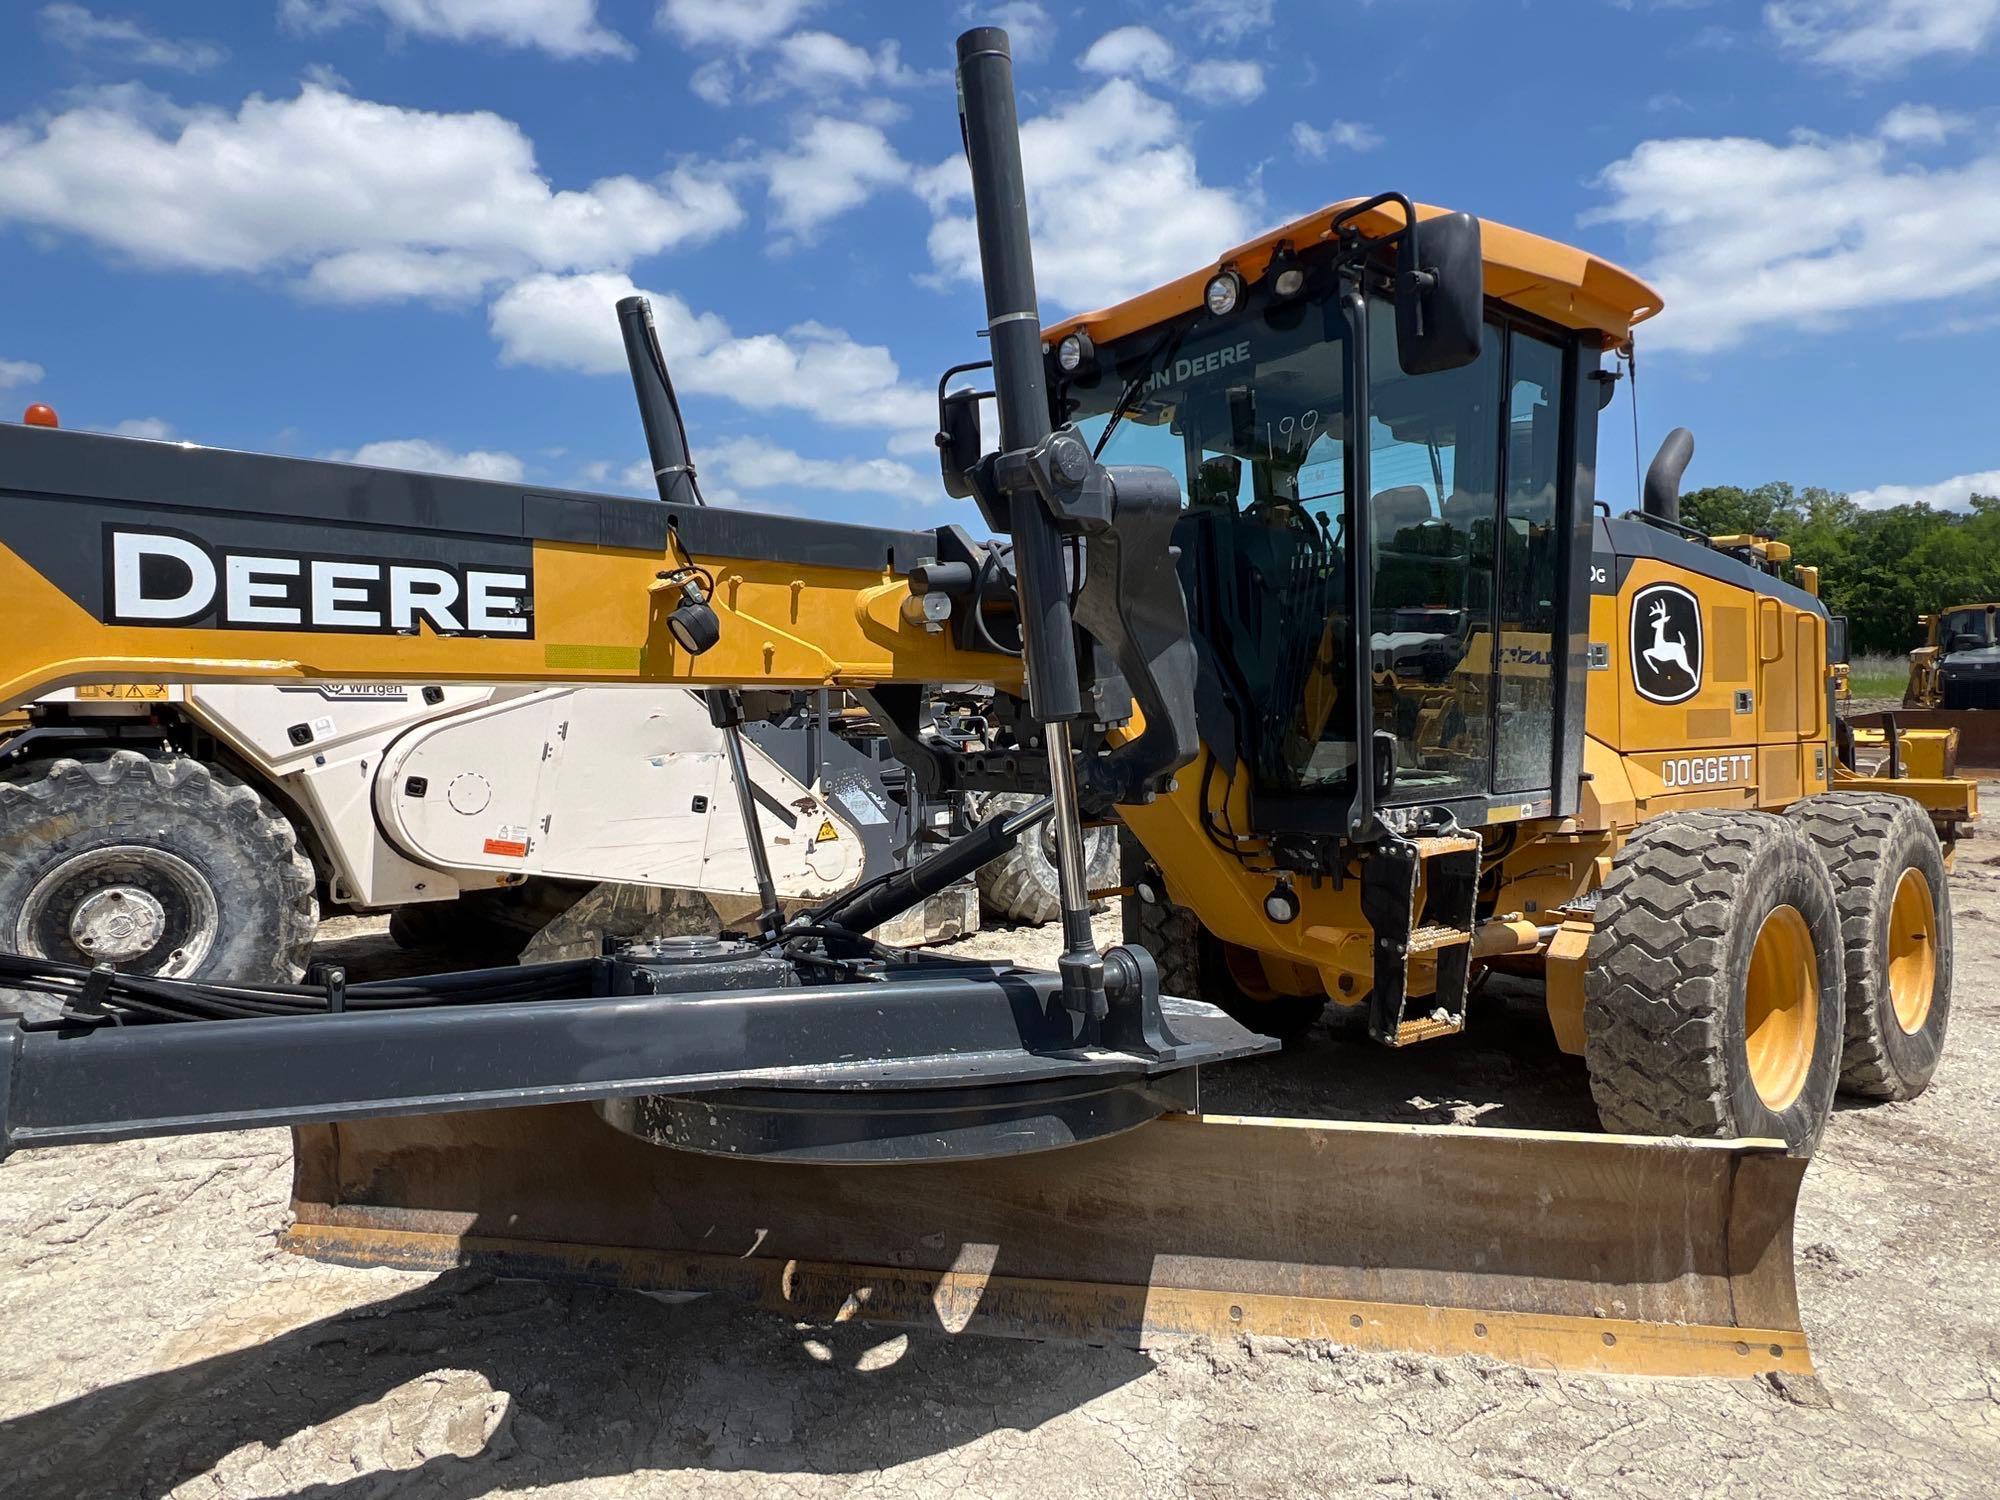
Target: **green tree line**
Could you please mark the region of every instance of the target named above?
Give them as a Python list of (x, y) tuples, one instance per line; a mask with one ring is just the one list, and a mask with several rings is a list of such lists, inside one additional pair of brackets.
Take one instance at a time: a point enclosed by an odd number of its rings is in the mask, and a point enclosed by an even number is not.
[(1831, 612), (1848, 616), (1852, 651), (1902, 653), (1919, 643), (1918, 615), (1963, 603), (2000, 601), (2000, 496), (1973, 494), (1967, 512), (1942, 510), (1918, 503), (1866, 511), (1843, 494), (1816, 487), (1798, 489), (1788, 483), (1769, 483), (1753, 489), (1713, 485), (1682, 496), (1683, 522), (1713, 535), (1767, 532), (1793, 547), (1793, 563), (1819, 568), (1821, 594)]

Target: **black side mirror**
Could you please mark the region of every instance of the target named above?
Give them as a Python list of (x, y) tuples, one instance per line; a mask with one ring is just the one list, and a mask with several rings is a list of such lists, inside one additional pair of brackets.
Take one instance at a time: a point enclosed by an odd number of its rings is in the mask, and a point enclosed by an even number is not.
[(951, 498), (969, 498), (976, 492), (970, 474), (982, 455), (981, 421), (978, 405), (983, 393), (967, 388), (941, 396), (939, 402), (939, 431), (936, 437), (940, 460), (943, 487)]
[(1406, 374), (1417, 375), (1454, 370), (1475, 362), (1481, 353), (1483, 331), (1483, 260), (1479, 220), (1471, 214), (1460, 212), (1411, 223), (1400, 241), (1395, 303), (1399, 363)]
[(1827, 643), (1828, 661), (1830, 665), (1848, 664), (1850, 660), (1849, 629), (1847, 617), (1842, 614), (1829, 617), (1827, 631)]

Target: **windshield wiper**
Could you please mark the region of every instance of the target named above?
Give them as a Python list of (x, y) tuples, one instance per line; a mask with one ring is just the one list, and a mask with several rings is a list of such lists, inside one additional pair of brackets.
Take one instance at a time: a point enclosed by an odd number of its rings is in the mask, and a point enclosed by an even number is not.
[(1168, 335), (1148, 357), (1140, 373), (1127, 382), (1109, 415), (1109, 419), (1092, 452), (1093, 463), (1100, 458), (1116, 428), (1141, 393), (1145, 382), (1163, 361), (1171, 361), (1194, 320), (1190, 319)]

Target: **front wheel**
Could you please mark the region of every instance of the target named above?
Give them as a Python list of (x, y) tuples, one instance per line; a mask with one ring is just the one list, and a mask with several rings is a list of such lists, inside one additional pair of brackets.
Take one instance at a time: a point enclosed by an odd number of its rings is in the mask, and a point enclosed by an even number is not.
[[(998, 920), (1035, 926), (1053, 921), (1061, 914), (1060, 887), (1054, 848), (1054, 821), (1046, 818), (1038, 827), (1025, 833), (1010, 850), (980, 868), (976, 877), (984, 911)], [(1084, 829), (1086, 884), (1094, 890), (1113, 885), (1118, 867), (1117, 831), (1108, 826)], [(973, 795), (966, 812), (975, 826), (993, 817), (1026, 809), (1037, 799), (1026, 794), (1001, 792)]]
[(318, 917), (313, 871), (289, 822), (248, 785), (193, 759), (119, 751), (88, 761), (67, 758), (15, 772), (0, 782), (0, 949), (88, 966), (106, 962), (127, 974), (254, 983), (296, 981), (304, 972)]
[(1796, 1153), (1809, 1154), (1823, 1130), (1839, 1079), (1844, 986), (1843, 947), (1832, 879), (1813, 845), (1794, 821), (1761, 812), (1700, 811), (1665, 815), (1637, 830), (1619, 851), (1600, 896), (1586, 960), (1585, 1059), (1600, 1118), (1610, 1130), (1649, 1135), (1780, 1138)]
[(1245, 1027), (1291, 1046), (1301, 1043), (1329, 1002), (1324, 995), (1301, 996), (1278, 993), (1264, 980), (1254, 953), (1222, 942), (1206, 930), (1192, 911), (1169, 902), (1162, 879), (1135, 838), (1121, 828), (1118, 837), (1122, 874), (1122, 924), (1124, 941), (1147, 948), (1159, 968), (1162, 993), (1212, 1003)]

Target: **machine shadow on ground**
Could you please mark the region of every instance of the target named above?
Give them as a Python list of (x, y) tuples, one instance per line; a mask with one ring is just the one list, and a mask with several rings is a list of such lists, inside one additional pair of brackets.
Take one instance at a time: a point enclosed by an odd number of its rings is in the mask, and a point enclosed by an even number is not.
[(1363, 1010), (1329, 1010), (1304, 1039), (1279, 1055), (1206, 1069), (1201, 1080), (1201, 1108), (1210, 1113), (1594, 1132), (1600, 1129), (1582, 1059), (1563, 1054), (1556, 1045), (1539, 984), (1497, 974), (1474, 996), (1466, 1033), (1400, 1049), (1385, 1048), (1367, 1038)]
[(845, 1324), (807, 1328), (717, 1297), (667, 1305), (636, 1293), (450, 1273), (395, 1296), (322, 1319), (252, 1346), (112, 1385), (0, 1424), (1, 1492), (13, 1494), (164, 1494), (208, 1473), (245, 1446), (273, 1450), (320, 1429), (354, 1414), (353, 1432), (379, 1448), (380, 1432), (364, 1410), (408, 1383), (457, 1378), (470, 1389), (466, 1404), (414, 1450), (415, 1467), (350, 1454), (354, 1477), (300, 1483), (281, 1492), (290, 1500), (350, 1500), (393, 1493), (454, 1497), (650, 1470), (692, 1468), (725, 1473), (868, 1473), (947, 1451), (999, 1429), (1027, 1431), (1149, 1373), (1153, 1360), (1133, 1350), (1028, 1343)]

